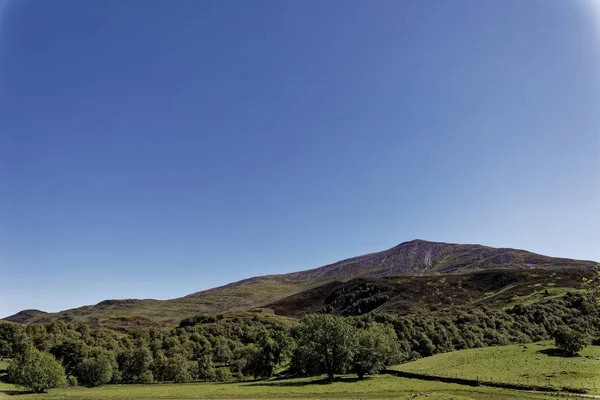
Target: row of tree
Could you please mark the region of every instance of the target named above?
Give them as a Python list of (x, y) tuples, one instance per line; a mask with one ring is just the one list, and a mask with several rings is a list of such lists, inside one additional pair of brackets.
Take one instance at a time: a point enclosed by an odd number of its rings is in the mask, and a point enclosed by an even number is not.
[[(353, 372), (360, 377), (376, 372), (385, 366), (453, 350), (513, 343), (524, 343), (550, 339), (558, 332), (567, 332), (565, 338), (580, 337), (583, 343), (590, 340), (600, 340), (600, 316), (598, 306), (582, 295), (569, 293), (561, 298), (556, 298), (532, 305), (519, 305), (506, 310), (490, 309), (460, 310), (438, 315), (428, 313), (405, 316), (371, 313), (358, 317), (341, 317), (328, 314), (308, 314), (300, 321), (260, 314), (207, 315), (186, 319), (176, 329), (137, 331), (125, 335), (102, 329), (96, 329), (84, 324), (55, 321), (47, 324), (22, 325), (0, 322), (0, 353), (13, 359), (9, 371), (10, 379), (35, 391), (65, 383), (95, 386), (110, 383), (142, 383), (241, 380), (251, 378), (267, 378), (278, 372), (298, 376), (325, 374), (332, 380), (335, 374)], [(35, 376), (44, 378), (33, 383)]]

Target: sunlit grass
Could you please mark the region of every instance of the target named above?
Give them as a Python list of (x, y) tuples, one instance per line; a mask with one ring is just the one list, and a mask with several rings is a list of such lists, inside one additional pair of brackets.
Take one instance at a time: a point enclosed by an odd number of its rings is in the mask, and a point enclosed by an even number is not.
[(600, 394), (600, 346), (587, 346), (578, 357), (561, 357), (548, 354), (547, 350), (553, 349), (552, 342), (542, 342), (533, 344), (504, 346), (465, 350), (436, 355), (391, 368), (403, 371), (447, 377), (451, 377), (507, 383), (547, 386), (559, 389), (566, 386), (577, 389), (587, 389), (589, 393)]
[(320, 378), (295, 379), (276, 381), (229, 383), (168, 384), (146, 385), (109, 385), (98, 388), (78, 388), (54, 389), (45, 394), (22, 394), (11, 398), (22, 400), (41, 399), (69, 399), (76, 400), (91, 399), (133, 400), (160, 399), (320, 399), (400, 399), (425, 398), (438, 400), (495, 399), (543, 399), (541, 395), (483, 387), (472, 387), (436, 382), (430, 382), (386, 376), (377, 376), (358, 382), (352, 377), (326, 385)]

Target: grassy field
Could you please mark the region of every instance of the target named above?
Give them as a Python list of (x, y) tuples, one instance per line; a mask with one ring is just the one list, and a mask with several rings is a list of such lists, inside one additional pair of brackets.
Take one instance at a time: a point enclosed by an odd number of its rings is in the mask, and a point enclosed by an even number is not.
[(21, 394), (11, 397), (7, 392), (15, 387), (0, 389), (0, 398), (5, 400), (10, 398), (20, 400), (43, 399), (100, 400), (109, 399), (113, 400), (186, 399), (402, 399), (425, 398), (436, 400), (455, 400), (544, 399), (549, 396), (482, 387), (472, 387), (436, 382), (430, 382), (386, 376), (377, 376), (361, 381), (349, 377), (341, 381), (327, 384), (316, 378), (296, 379), (277, 381), (230, 383), (167, 384), (153, 385), (111, 385), (91, 389), (83, 388), (54, 389), (44, 394)]
[(553, 346), (551, 342), (541, 342), (527, 345), (515, 345), (464, 350), (436, 355), (391, 368), (402, 371), (447, 377), (471, 379), (486, 381), (544, 386), (550, 386), (556, 388), (569, 387), (577, 389), (585, 388), (591, 394), (600, 394), (600, 346), (588, 346), (581, 352), (579, 357), (566, 358), (552, 355)]

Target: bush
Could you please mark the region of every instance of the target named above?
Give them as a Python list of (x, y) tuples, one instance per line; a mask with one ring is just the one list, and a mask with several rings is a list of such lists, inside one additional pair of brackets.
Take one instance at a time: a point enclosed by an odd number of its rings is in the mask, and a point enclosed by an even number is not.
[(245, 376), (240, 372), (235, 372), (237, 373), (233, 374), (233, 379), (236, 381), (241, 382), (245, 380)]
[(223, 382), (231, 381), (233, 377), (231, 372), (229, 368), (223, 367), (224, 368), (219, 368), (215, 370), (215, 377), (216, 381)]
[(20, 360), (11, 362), (8, 369), (9, 377), (13, 383), (26, 388), (36, 393), (43, 393), (47, 389), (66, 385), (66, 378), (64, 369), (60, 362), (55, 359), (50, 353), (41, 352), (30, 345), (24, 353)]

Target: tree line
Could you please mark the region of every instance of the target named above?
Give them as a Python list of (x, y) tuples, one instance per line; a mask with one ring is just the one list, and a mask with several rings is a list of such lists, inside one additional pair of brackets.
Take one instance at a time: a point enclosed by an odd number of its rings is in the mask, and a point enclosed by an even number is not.
[[(291, 376), (325, 375), (331, 381), (336, 374), (355, 373), (360, 377), (377, 372), (386, 366), (453, 350), (547, 340), (556, 336), (564, 342), (573, 345), (573, 337), (583, 343), (600, 343), (600, 307), (581, 294), (569, 293), (564, 296), (529, 305), (519, 305), (506, 309), (459, 309), (441, 314), (417, 313), (406, 316), (371, 313), (355, 317), (343, 317), (325, 313), (307, 315), (299, 321), (257, 313), (218, 315), (204, 315), (183, 320), (175, 329), (140, 331), (123, 334), (78, 323), (53, 322), (45, 324), (20, 325), (6, 322), (0, 323), (0, 354), (10, 358), (9, 379), (34, 391), (65, 385), (97, 386), (109, 383), (140, 383), (214, 381), (235, 381), (270, 377), (276, 374)], [(578, 351), (575, 345), (570, 350)]]

